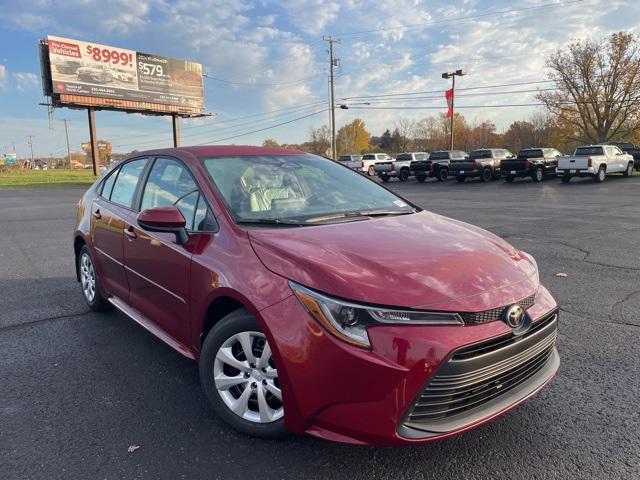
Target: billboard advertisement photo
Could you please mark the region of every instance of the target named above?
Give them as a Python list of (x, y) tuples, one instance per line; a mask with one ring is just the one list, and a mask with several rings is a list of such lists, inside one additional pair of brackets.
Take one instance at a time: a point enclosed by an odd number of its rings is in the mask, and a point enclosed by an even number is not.
[(149, 104), (177, 106), (195, 113), (204, 111), (204, 91), (202, 65), (198, 63), (87, 42), (52, 36), (47, 37), (52, 93), (60, 96), (91, 97)]

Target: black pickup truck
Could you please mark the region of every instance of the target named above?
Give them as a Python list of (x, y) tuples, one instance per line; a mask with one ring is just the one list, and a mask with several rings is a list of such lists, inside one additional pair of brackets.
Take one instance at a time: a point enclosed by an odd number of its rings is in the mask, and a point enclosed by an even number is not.
[(467, 177), (479, 177), (482, 181), (487, 182), (495, 178), (500, 178), (501, 162), (506, 158), (516, 158), (508, 149), (478, 149), (470, 152), (468, 158), (464, 160), (451, 161), (450, 166), (450, 175), (455, 176), (458, 182), (464, 182)]
[(555, 175), (557, 164), (557, 157), (563, 155), (557, 149), (551, 148), (529, 148), (520, 150), (516, 158), (503, 160), (501, 166), (501, 174), (507, 182), (512, 182), (517, 177), (531, 177), (535, 182), (540, 182), (548, 175)]
[(633, 156), (634, 160), (634, 167), (636, 171), (640, 171), (640, 148), (636, 147), (633, 143), (627, 142), (610, 142), (607, 144), (616, 146), (625, 153)]
[(449, 171), (449, 166), (451, 161), (460, 160), (465, 160), (469, 155), (463, 151), (453, 150), (455, 151), (438, 151), (432, 152), (427, 160), (419, 160), (411, 162), (410, 167), (411, 174), (414, 175), (418, 182), (424, 182), (426, 178), (430, 176), (435, 178), (439, 181), (444, 182), (448, 181)]

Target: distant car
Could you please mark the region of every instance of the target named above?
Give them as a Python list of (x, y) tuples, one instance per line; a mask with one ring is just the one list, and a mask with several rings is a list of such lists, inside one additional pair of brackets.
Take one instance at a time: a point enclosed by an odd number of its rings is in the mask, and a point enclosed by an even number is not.
[(98, 168), (98, 169), (100, 173), (104, 173), (108, 171), (108, 168), (104, 165), (100, 165)]
[(78, 61), (71, 60), (67, 60), (56, 65), (55, 67), (58, 72), (62, 74), (76, 74), (77, 70), (82, 67), (82, 63)]
[(634, 160), (634, 164), (636, 171), (640, 171), (640, 150), (637, 146), (632, 143), (628, 142), (608, 142), (607, 144), (611, 145), (616, 146), (625, 153), (633, 156)]
[(377, 163), (390, 161), (394, 160), (388, 154), (384, 153), (372, 153), (363, 155), (362, 160), (362, 171), (367, 173), (369, 176), (373, 176), (376, 174), (375, 170), (375, 166)]
[(339, 162), (348, 167), (356, 171), (362, 171), (362, 166), (363, 164), (362, 159), (362, 155), (343, 155), (338, 158), (338, 162)]
[(576, 176), (581, 177), (591, 176), (598, 183), (605, 182), (607, 174), (616, 173), (622, 173), (624, 177), (629, 177), (633, 174), (634, 160), (631, 155), (623, 153), (618, 147), (610, 145), (591, 145), (577, 148), (573, 156), (567, 156), (559, 158), (558, 162), (557, 173), (560, 176), (563, 183), (569, 183), (572, 177)]
[(535, 182), (540, 182), (548, 175), (555, 175), (556, 171), (558, 157), (562, 156), (561, 152), (553, 148), (529, 148), (520, 150), (516, 158), (511, 158), (502, 160), (501, 165), (501, 174), (507, 182), (512, 182), (517, 177), (531, 177)]
[(124, 72), (116, 71), (114, 74), (114, 78), (119, 81), (126, 83), (133, 83), (135, 79), (134, 75)]
[(428, 152), (407, 152), (398, 154), (395, 160), (392, 161), (382, 162), (375, 165), (376, 174), (385, 182), (389, 181), (389, 178), (396, 177), (403, 182), (409, 178), (411, 173), (410, 168), (411, 163), (418, 160), (427, 160), (429, 156)]
[(471, 151), (468, 158), (464, 160), (451, 161), (450, 166), (450, 174), (456, 177), (457, 182), (464, 182), (467, 177), (479, 177), (484, 183), (501, 176), (501, 163), (503, 159), (511, 158), (515, 158), (515, 155), (507, 149), (493, 148), (491, 149), (479, 149)]
[(108, 83), (112, 82), (114, 77), (112, 70), (108, 66), (104, 65), (97, 65), (99, 66), (83, 67), (78, 69), (76, 73), (78, 80), (83, 81), (88, 81), (94, 83)]
[(468, 154), (464, 151), (456, 150), (438, 151), (430, 153), (427, 160), (418, 160), (411, 163), (410, 168), (411, 172), (415, 177), (418, 182), (424, 182), (429, 175), (436, 178), (442, 182), (446, 182), (449, 176), (451, 161), (463, 161), (468, 158)]

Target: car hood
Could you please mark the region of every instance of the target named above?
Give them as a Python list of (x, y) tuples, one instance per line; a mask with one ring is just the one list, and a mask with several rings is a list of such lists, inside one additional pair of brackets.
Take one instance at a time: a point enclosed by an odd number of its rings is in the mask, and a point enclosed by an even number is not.
[(249, 230), (248, 234), (254, 250), (266, 267), (275, 273), (315, 290), (349, 300), (378, 305), (446, 311), (480, 311), (514, 303), (535, 293), (538, 288), (537, 267), (526, 255), (493, 234), (477, 227), (424, 211), (413, 214), (310, 227)]

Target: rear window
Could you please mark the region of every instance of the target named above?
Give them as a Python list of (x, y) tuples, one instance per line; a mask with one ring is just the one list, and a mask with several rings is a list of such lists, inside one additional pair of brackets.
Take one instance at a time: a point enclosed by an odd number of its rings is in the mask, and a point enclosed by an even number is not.
[(603, 155), (603, 151), (602, 147), (578, 147), (573, 155), (578, 156)]
[(449, 152), (445, 151), (439, 151), (431, 153), (429, 158), (432, 160), (440, 160), (449, 159)]
[(544, 157), (543, 151), (540, 149), (524, 149), (526, 150), (521, 150), (518, 154), (518, 159), (540, 158)]
[(373, 154), (367, 154), (362, 157), (363, 160), (375, 160), (375, 155)]
[(469, 158), (472, 159), (481, 159), (492, 158), (492, 155), (491, 150), (475, 150), (471, 152), (470, 151)]
[(408, 161), (412, 160), (412, 155), (410, 154), (400, 154), (396, 156), (396, 161)]
[(346, 162), (351, 161), (351, 157), (349, 156), (340, 156), (338, 160), (342, 162)]

